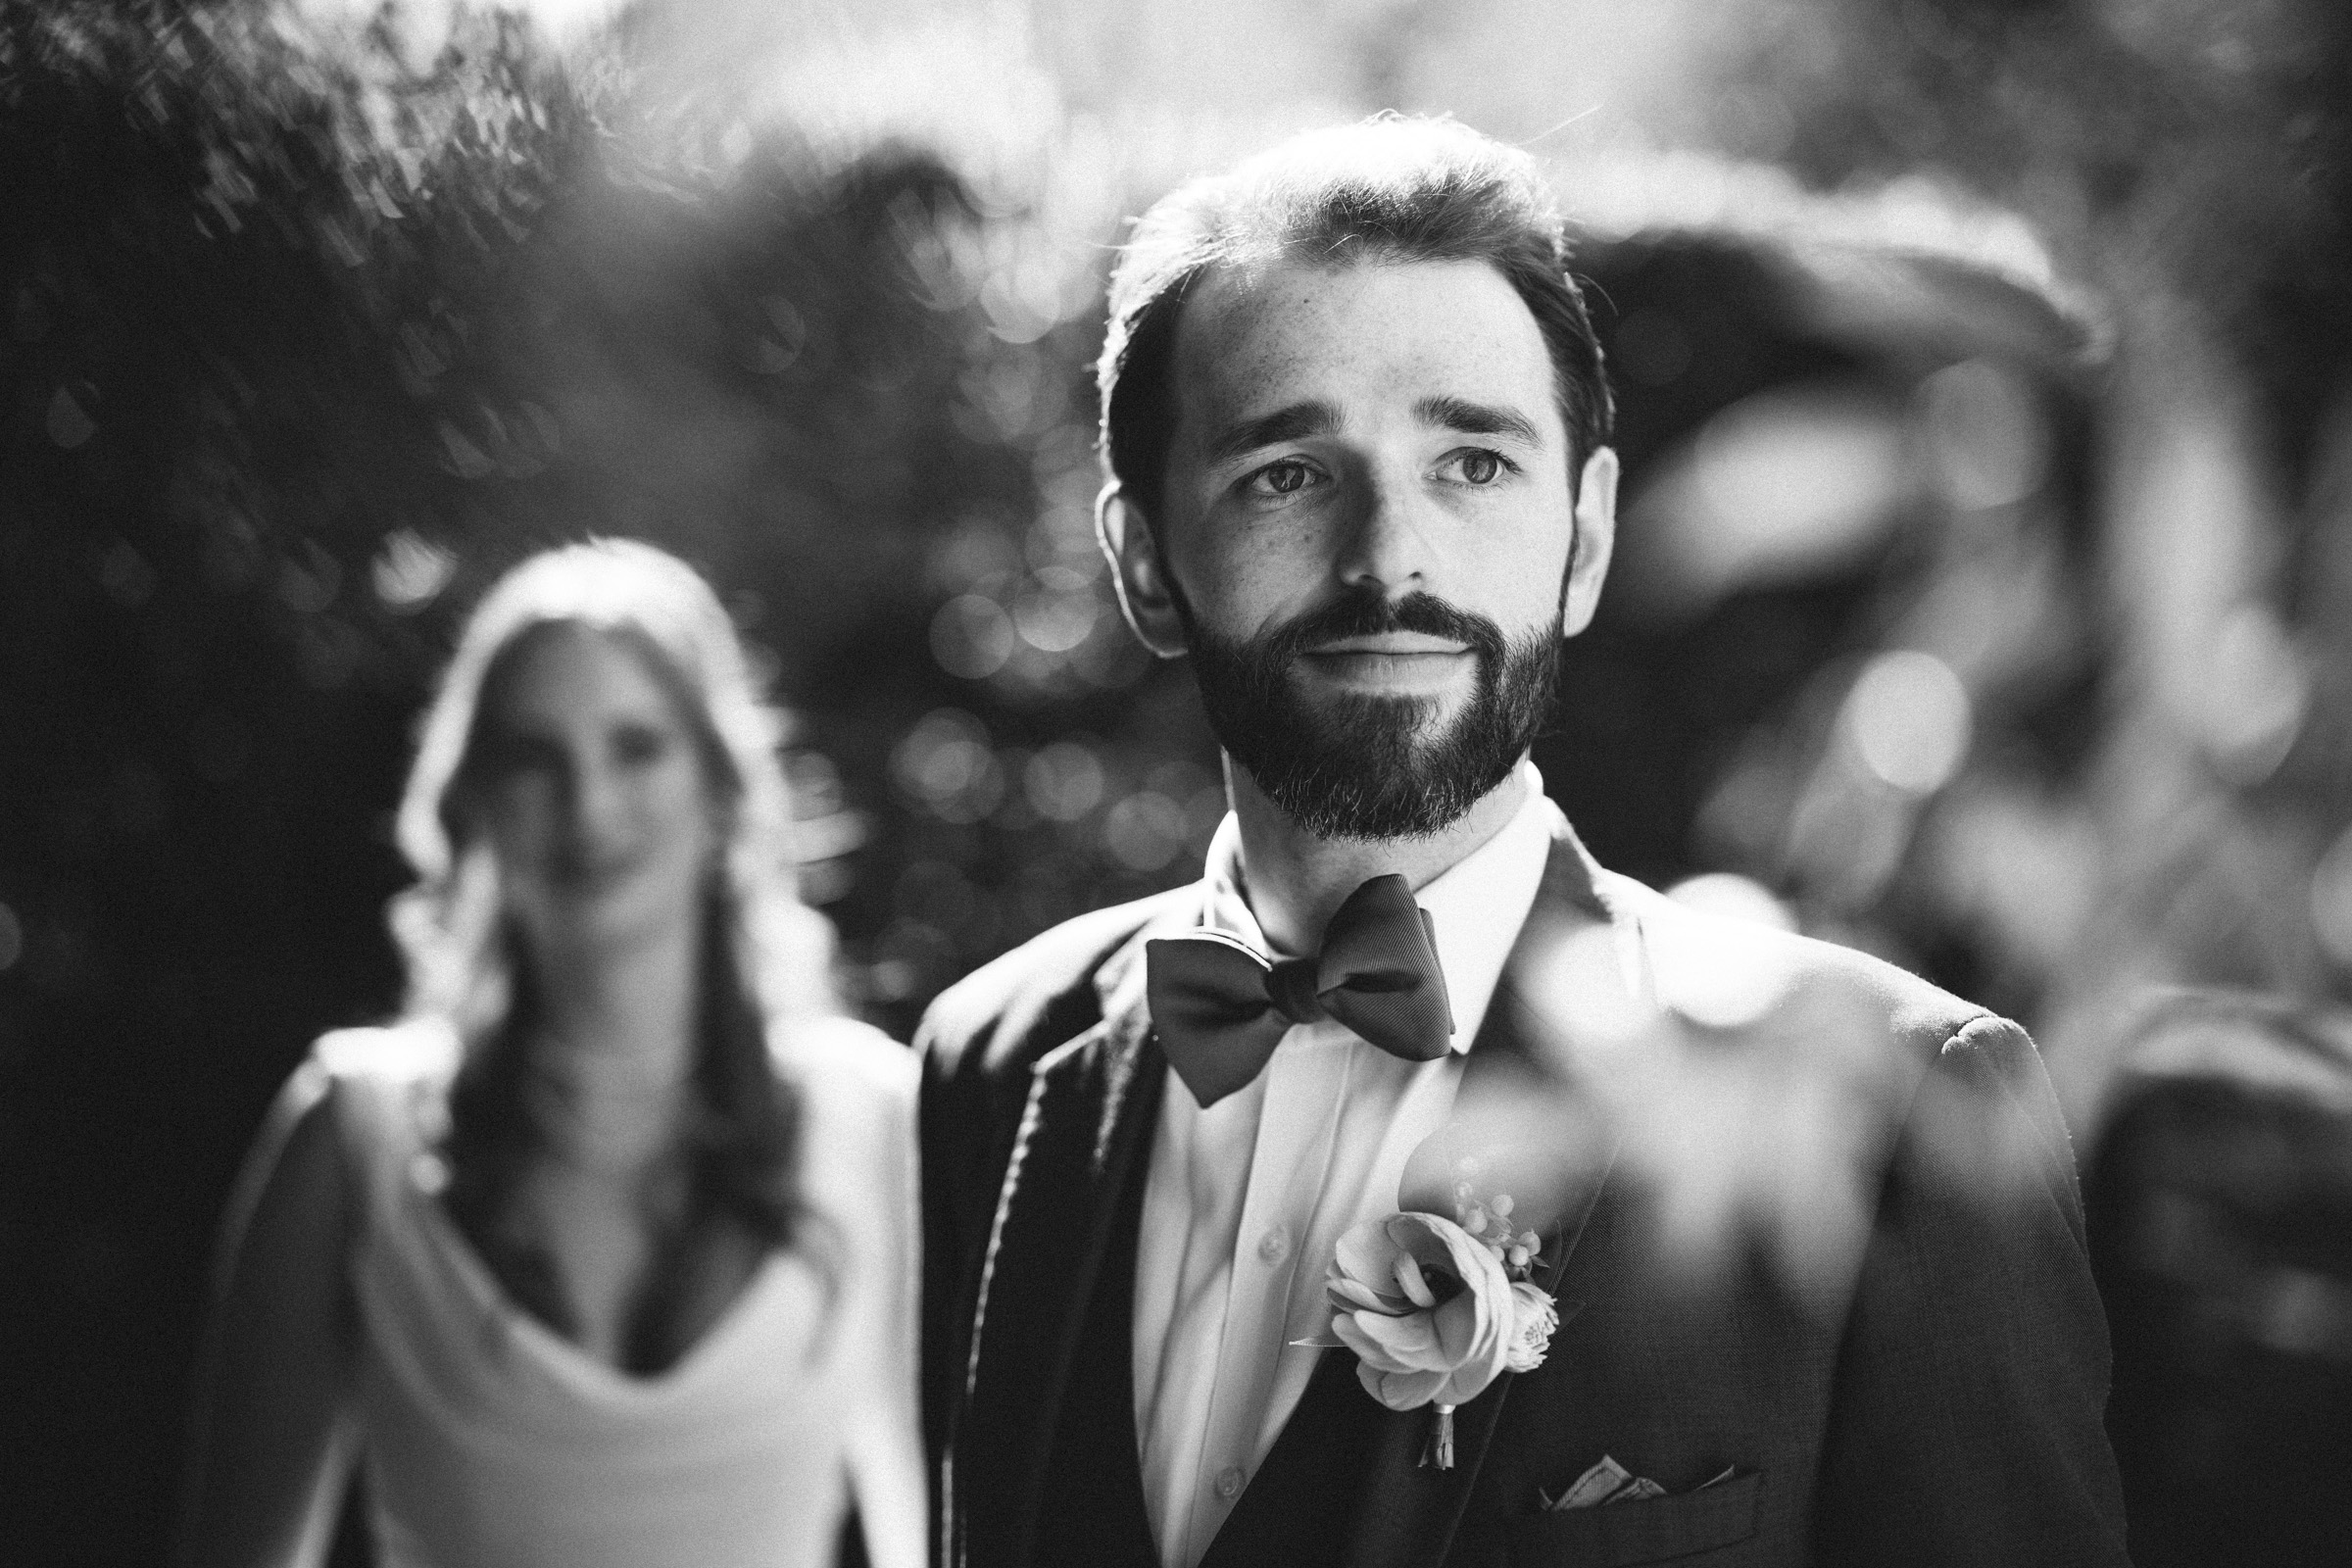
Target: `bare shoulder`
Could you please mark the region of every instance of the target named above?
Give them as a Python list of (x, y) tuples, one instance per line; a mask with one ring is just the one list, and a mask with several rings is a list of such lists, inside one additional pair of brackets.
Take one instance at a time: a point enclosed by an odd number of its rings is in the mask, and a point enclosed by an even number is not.
[(352, 1098), (380, 1086), (410, 1081), (417, 1071), (407, 1043), (395, 1029), (369, 1028), (334, 1031), (318, 1040), (274, 1098), (248, 1155), (235, 1207), (248, 1208), (263, 1201), (314, 1201), (342, 1190), (344, 1170), (343, 1148), (351, 1137)]
[(366, 1084), (403, 1087), (445, 1079), (455, 1071), (461, 1050), (453, 1030), (435, 1020), (412, 1020), (389, 1025), (336, 1030), (318, 1039), (302, 1071), (316, 1072), (325, 1084)]
[(331, 1079), (314, 1058), (298, 1069), (272, 1103), (247, 1163), (243, 1184), (247, 1202), (309, 1207), (340, 1205), (345, 1186), (344, 1139)]
[(229, 1295), (258, 1288), (251, 1282), (282, 1280), (291, 1273), (329, 1264), (351, 1237), (361, 1187), (355, 1167), (355, 1142), (366, 1136), (367, 1109), (358, 1102), (371, 1092), (358, 1086), (393, 1082), (391, 1056), (374, 1057), (372, 1037), (393, 1034), (390, 1030), (344, 1031), (322, 1038), (281, 1088), (249, 1151), (224, 1214), (216, 1290)]
[(912, 1051), (876, 1028), (851, 1017), (827, 1017), (797, 1022), (779, 1033), (770, 1050), (778, 1070), (821, 1104), (889, 1115), (912, 1112), (920, 1070)]
[[(877, 1029), (848, 1017), (801, 1020), (778, 1032), (770, 1050), (780, 1078), (792, 1086), (799, 1099), (800, 1155), (804, 1192), (818, 1208), (842, 1220), (858, 1248), (911, 1232), (916, 1177), (915, 1134), (918, 1065), (910, 1050)], [(899, 1215), (876, 1231), (868, 1222), (876, 1213)]]

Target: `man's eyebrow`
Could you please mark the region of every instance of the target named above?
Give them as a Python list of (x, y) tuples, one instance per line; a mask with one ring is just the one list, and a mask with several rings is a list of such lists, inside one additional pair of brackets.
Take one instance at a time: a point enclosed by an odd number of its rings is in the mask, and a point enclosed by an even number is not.
[(1321, 401), (1303, 401), (1229, 426), (1211, 442), (1207, 453), (1212, 463), (1225, 463), (1269, 445), (1336, 432), (1341, 422), (1336, 408)]
[(1543, 446), (1542, 436), (1533, 421), (1507, 407), (1483, 404), (1448, 396), (1421, 399), (1415, 406), (1415, 415), (1424, 424), (1467, 434), (1510, 436), (1534, 448)]

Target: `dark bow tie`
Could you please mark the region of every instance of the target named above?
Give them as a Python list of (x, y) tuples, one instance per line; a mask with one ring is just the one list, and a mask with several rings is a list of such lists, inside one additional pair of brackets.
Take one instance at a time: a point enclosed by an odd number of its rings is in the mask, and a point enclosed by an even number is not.
[(1390, 1054), (1413, 1061), (1441, 1058), (1449, 1051), (1450, 1013), (1430, 914), (1416, 905), (1404, 876), (1390, 874), (1368, 879), (1338, 908), (1327, 928), (1321, 953), (1311, 957), (1269, 960), (1230, 935), (1207, 930), (1146, 944), (1150, 1012), (1170, 1064), (1204, 1109), (1253, 1080), (1291, 1025), (1330, 1017)]

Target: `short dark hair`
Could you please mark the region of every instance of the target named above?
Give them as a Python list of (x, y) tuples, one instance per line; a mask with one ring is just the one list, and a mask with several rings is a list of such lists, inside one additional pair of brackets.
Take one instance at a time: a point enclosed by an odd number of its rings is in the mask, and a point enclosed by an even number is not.
[(1569, 267), (1563, 219), (1532, 157), (1451, 120), (1389, 115), (1293, 137), (1223, 174), (1193, 179), (1160, 200), (1138, 221), (1111, 273), (1107, 337), (1098, 365), (1102, 453), (1112, 476), (1155, 528), (1175, 411), (1170, 367), (1182, 302), (1211, 266), (1280, 260), (1353, 262), (1484, 261), (1500, 272), (1533, 314), (1551, 359), (1570, 451), (1572, 492), (1583, 461), (1609, 439), (1613, 408), (1595, 333)]

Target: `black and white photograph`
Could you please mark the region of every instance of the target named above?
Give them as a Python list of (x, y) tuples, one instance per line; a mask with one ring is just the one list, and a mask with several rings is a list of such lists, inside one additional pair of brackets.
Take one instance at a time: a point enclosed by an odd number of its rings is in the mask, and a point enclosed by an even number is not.
[(2352, 10), (2309, 0), (0, 0), (0, 1568), (2337, 1568), (2352, 1560)]

